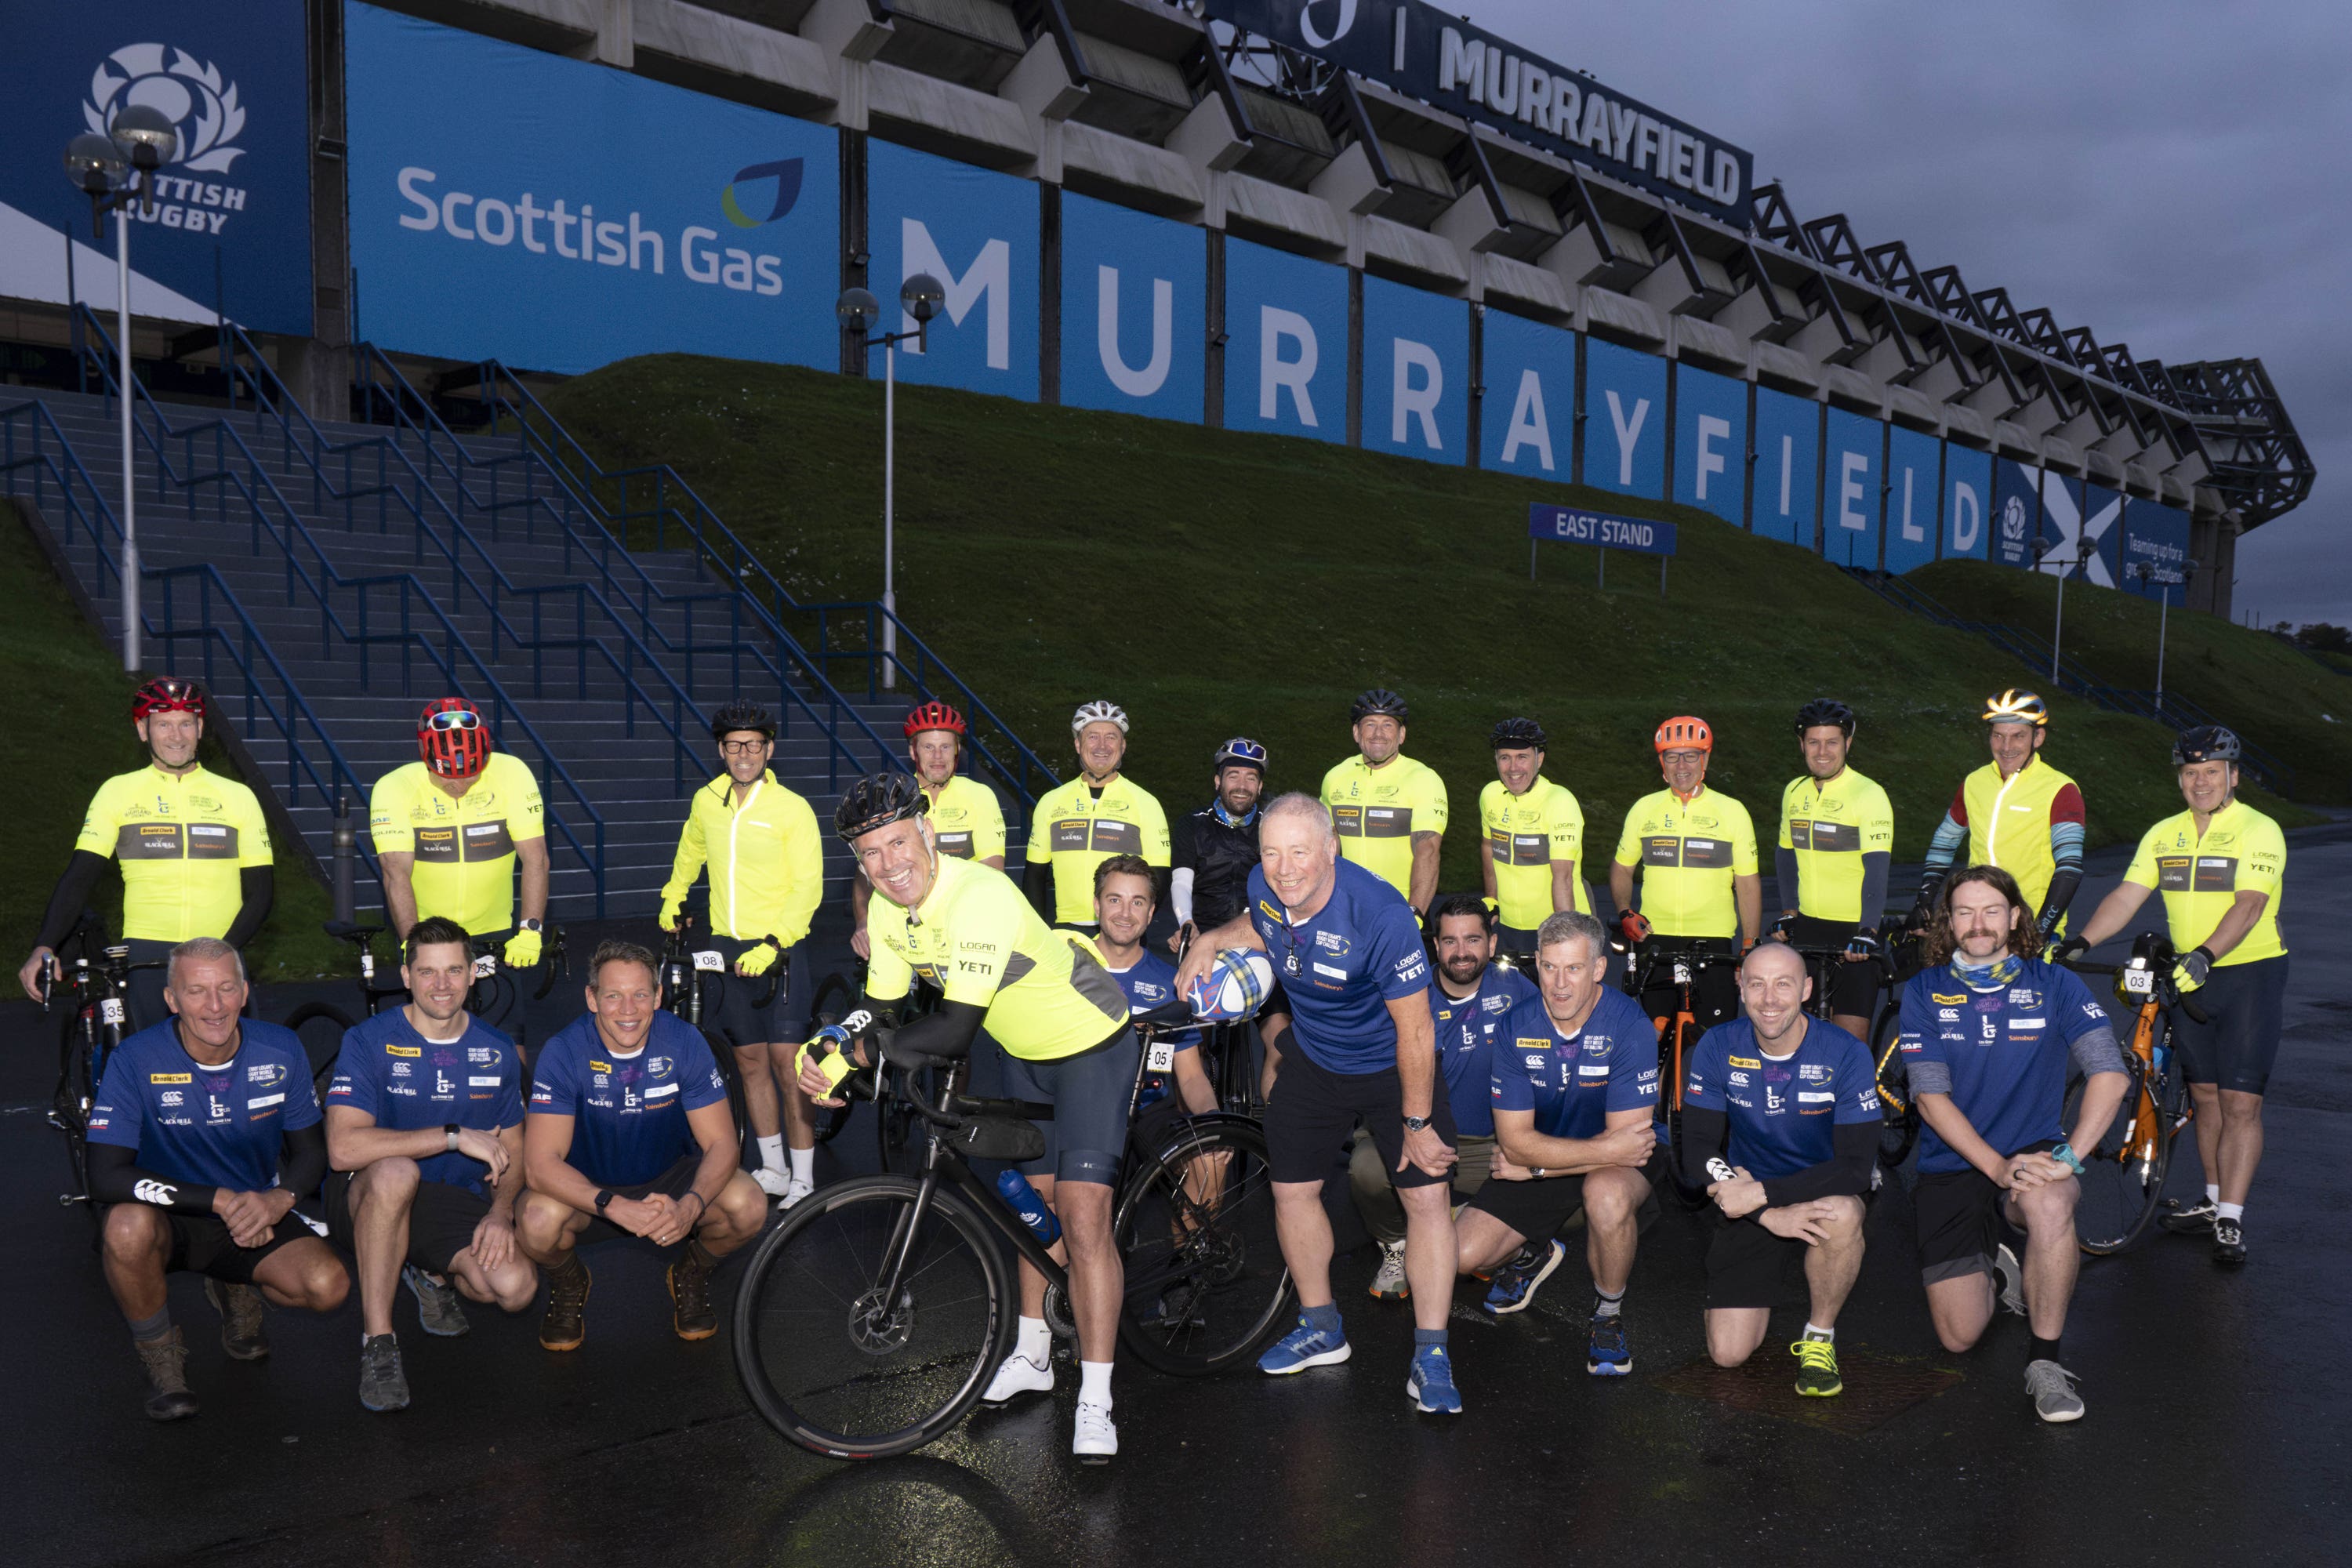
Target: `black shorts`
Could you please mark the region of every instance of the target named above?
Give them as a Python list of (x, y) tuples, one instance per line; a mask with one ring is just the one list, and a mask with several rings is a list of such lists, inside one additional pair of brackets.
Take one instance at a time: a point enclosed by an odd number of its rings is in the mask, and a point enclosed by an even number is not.
[[(1413, 1164), (1395, 1170), (1403, 1154), (1404, 1130), (1401, 1079), (1394, 1066), (1364, 1074), (1341, 1074), (1321, 1068), (1301, 1047), (1285, 1054), (1263, 1119), (1272, 1179), (1277, 1183), (1314, 1183), (1325, 1180), (1341, 1161), (1356, 1127), (1361, 1123), (1370, 1132), (1394, 1185), (1400, 1189), (1448, 1183), (1451, 1174), (1431, 1175)], [(1444, 1084), (1435, 1081), (1431, 1126), (1448, 1147), (1456, 1145), (1457, 1136)]]
[(290, 1209), (260, 1247), (248, 1248), (236, 1245), (226, 1222), (217, 1216), (164, 1213), (172, 1237), (165, 1272), (194, 1272), (229, 1283), (250, 1284), (257, 1265), (281, 1247), (317, 1236), (299, 1213)]
[(2288, 955), (2283, 954), (2248, 963), (2214, 967), (2204, 986), (2188, 996), (2209, 1019), (2200, 1026), (2181, 1008), (2174, 1012), (2174, 1037), (2188, 1081), (2252, 1094), (2263, 1093), (2278, 1051), (2283, 1031), (2283, 1005), (2288, 973)]
[(1770, 1308), (1779, 1303), (1791, 1266), (1800, 1267), (1808, 1245), (1801, 1240), (1779, 1237), (1752, 1218), (1727, 1219), (1717, 1209), (1706, 1260), (1706, 1307), (1710, 1310)]
[(1045, 1061), (1027, 1060), (1004, 1052), (1002, 1057), (1003, 1094), (1010, 1098), (1054, 1105), (1054, 1116), (1038, 1123), (1046, 1136), (1044, 1155), (1021, 1166), (1025, 1174), (1048, 1175), (1059, 1180), (1116, 1185), (1140, 1060), (1141, 1044), (1134, 1030), (1123, 1028), (1107, 1042), (1075, 1056)]
[[(1875, 1014), (1880, 992), (1879, 970), (1874, 963), (1848, 963), (1833, 958), (1813, 975), (1817, 988), (1826, 987), (1832, 1014), (1872, 1019)], [(1801, 915), (1791, 918), (1786, 927), (1789, 944), (1804, 949), (1843, 948), (1859, 930), (1857, 922), (1839, 921)]]
[[(803, 944), (794, 944), (765, 974), (746, 978), (733, 973), (734, 961), (759, 942), (711, 935), (697, 944), (698, 950), (719, 952), (724, 967), (720, 972), (697, 971), (696, 979), (702, 1001), (701, 1027), (732, 1047), (774, 1043), (796, 1046), (805, 1041), (809, 1031), (813, 994)], [(773, 983), (774, 994), (765, 1008), (758, 1005)]]
[[(446, 1275), (456, 1256), (471, 1247), (476, 1228), (489, 1211), (490, 1199), (468, 1187), (441, 1182), (420, 1181), (407, 1215), (409, 1243), (404, 1260), (433, 1274)], [(355, 1225), (348, 1199), (353, 1173), (332, 1172), (325, 1182), (325, 1207), (331, 1242), (355, 1256)]]
[[(651, 1182), (611, 1188), (616, 1197), (640, 1201), (658, 1192), (677, 1201), (691, 1189), (703, 1159), (699, 1152), (690, 1152), (682, 1154), (672, 1165)], [(631, 1237), (631, 1234), (614, 1222), (592, 1214), (588, 1226), (575, 1237), (575, 1246)], [(701, 1215), (696, 1215), (696, 1228), (699, 1227)]]
[(1487, 1179), (1464, 1207), (1487, 1214), (1529, 1242), (1549, 1240), (1582, 1207), (1583, 1173), (1517, 1180)]
[[(1972, 1168), (1952, 1173), (1920, 1173), (1913, 1194), (1923, 1281), (1928, 1284), (1992, 1271), (1995, 1251), (2000, 1244), (2005, 1192), (1980, 1173)], [(2044, 1152), (2056, 1147), (2058, 1140), (2040, 1140), (2010, 1152)]]
[[(1738, 1017), (1740, 1005), (1737, 965), (1718, 963), (1696, 970), (1692, 987), (1692, 1005), (1696, 1026), (1701, 1032)], [(1627, 974), (1638, 973), (1643, 961), (1653, 952), (1670, 954), (1685, 952), (1709, 955), (1737, 957), (1738, 942), (1729, 939), (1655, 936), (1627, 956)], [(1674, 983), (1672, 964), (1666, 961), (1652, 969), (1653, 982), (1639, 994), (1639, 1001), (1651, 1018), (1672, 1018), (1680, 1005), (1680, 988)]]
[(129, 963), (133, 965), (157, 964), (155, 968), (134, 968), (127, 976), (125, 1001), (126, 1018), (123, 1037), (163, 1021), (173, 1016), (164, 998), (167, 973), (163, 966), (176, 943), (154, 939), (125, 939)]

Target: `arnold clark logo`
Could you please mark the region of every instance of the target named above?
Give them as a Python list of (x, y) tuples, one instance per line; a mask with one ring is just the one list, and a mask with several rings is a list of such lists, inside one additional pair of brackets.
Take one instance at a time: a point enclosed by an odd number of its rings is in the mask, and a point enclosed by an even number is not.
[(88, 129), (101, 135), (121, 109), (139, 104), (157, 110), (172, 121), (178, 136), (177, 157), (153, 178), (155, 203), (152, 216), (141, 208), (131, 209), (141, 220), (201, 234), (220, 235), (231, 216), (245, 209), (248, 191), (240, 185), (190, 176), (227, 174), (246, 150), (236, 144), (247, 121), (236, 83), (227, 79), (216, 65), (163, 43), (130, 44), (112, 52), (94, 70), (82, 110)]

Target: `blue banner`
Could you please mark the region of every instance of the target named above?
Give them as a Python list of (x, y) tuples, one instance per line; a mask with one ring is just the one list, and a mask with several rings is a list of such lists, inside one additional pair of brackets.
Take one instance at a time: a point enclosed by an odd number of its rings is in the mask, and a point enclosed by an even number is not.
[(1990, 510), (1994, 494), (1992, 455), (1952, 441), (1945, 445), (1944, 530), (1940, 554), (1943, 559), (1987, 559), (1991, 531)]
[(1584, 483), (1588, 486), (1652, 499), (1664, 499), (1664, 476), (1666, 362), (1659, 357), (1590, 338), (1586, 349)]
[(2041, 501), (2039, 542), (2042, 553), (2036, 571), (2084, 579), (2088, 564), (2084, 559), (2094, 542), (2084, 540), (2082, 528), (2084, 514), (2084, 480), (2044, 469), (2040, 475), (2039, 489)]
[(1535, 502), (1529, 506), (1529, 537), (1539, 540), (1591, 545), (1667, 557), (1676, 553), (1676, 526), (1671, 522), (1632, 518)]
[(1748, 387), (1743, 382), (1679, 363), (1675, 364), (1675, 419), (1674, 500), (1711, 511), (1736, 526), (1741, 524), (1746, 482)]
[(1822, 521), (1824, 558), (1838, 565), (1875, 570), (1878, 565), (1881, 479), (1885, 426), (1878, 420), (1833, 407), (1828, 412), (1826, 483)]
[(1347, 439), (1348, 279), (1346, 270), (1250, 242), (1230, 238), (1226, 245), (1224, 416), (1227, 428), (1299, 435), (1336, 443)]
[(1489, 308), (1483, 320), (1482, 374), (1486, 388), (1481, 418), (1481, 464), (1488, 469), (1568, 479), (1571, 470), (1575, 376), (1575, 333)]
[(1061, 400), (1066, 405), (1129, 412), (1197, 424), (1204, 411), (1206, 313), (1206, 231), (1068, 192), (1062, 199)]
[(1886, 572), (1901, 574), (1936, 559), (1938, 527), (1938, 479), (1942, 444), (1934, 437), (1895, 425), (1890, 429), (1883, 564)]
[(2081, 574), (2098, 586), (2120, 586), (2120, 552), (2124, 530), (2122, 524), (2124, 499), (2119, 491), (2098, 485), (2081, 485), (2081, 536), (2092, 542), (2092, 553)]
[(1757, 458), (1749, 526), (1755, 533), (1811, 549), (1815, 542), (1821, 408), (1816, 403), (1759, 385), (1756, 395)]
[(1467, 303), (1368, 276), (1363, 280), (1362, 446), (1367, 448), (1459, 465), (1466, 460), (1469, 373)]
[(2190, 519), (2186, 511), (2134, 497), (2126, 502), (2121, 556), (2121, 587), (2149, 599), (2162, 598), (2168, 588), (2172, 605), (2183, 604), (2190, 535)]
[(2040, 484), (2042, 470), (2005, 458), (1997, 458), (1990, 558), (1998, 564), (2032, 570), (2037, 565), (2040, 533)]
[(73, 294), (110, 316), (117, 298), (113, 219), (103, 240), (91, 240), (89, 199), (68, 181), (60, 160), (70, 139), (86, 132), (104, 132), (122, 109), (137, 103), (163, 111), (178, 132), (174, 155), (152, 178), (152, 205), (131, 209), (131, 312), (169, 321), (212, 322), (217, 310), (250, 329), (302, 337), (313, 331), (306, 26), (303, 0), (255, 0), (194, 6), (184, 0), (110, 0), (105, 5), (68, 5), (51, 0), (0, 0), (6, 91), (0, 94), (0, 296), (66, 304), (71, 240)]
[(945, 309), (930, 322), (924, 353), (902, 345), (897, 371), (900, 378), (1029, 400), (1038, 396), (1039, 188), (1035, 183), (869, 138), (867, 144), (868, 232), (873, 290), (885, 300), (885, 322), (909, 331), (916, 323), (890, 307), (904, 279), (921, 272), (935, 276), (946, 288)]

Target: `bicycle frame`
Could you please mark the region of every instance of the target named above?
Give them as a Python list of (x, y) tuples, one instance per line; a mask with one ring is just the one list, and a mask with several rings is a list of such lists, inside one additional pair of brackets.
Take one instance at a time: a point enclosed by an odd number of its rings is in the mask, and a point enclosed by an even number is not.
[[(2184, 1005), (2168, 978), (2174, 956), (2168, 943), (2142, 942), (2129, 963), (2119, 965), (2077, 963), (2074, 967), (2084, 973), (2121, 974), (2126, 994), (2144, 994), (2126, 1049), (2138, 1062), (2131, 1133), (2114, 1157), (2122, 1163), (2138, 1162), (2144, 1172), (2151, 1168), (2165, 1142), (2194, 1121), (2194, 1101), (2183, 1098), (2178, 1124), (2169, 1130), (2163, 1128), (2158, 1091), (2178, 1067), (2168, 1045), (2170, 1027), (2166, 1016), (2168, 1006)], [(2167, 1042), (2164, 1061), (2158, 1058), (2159, 1037)]]

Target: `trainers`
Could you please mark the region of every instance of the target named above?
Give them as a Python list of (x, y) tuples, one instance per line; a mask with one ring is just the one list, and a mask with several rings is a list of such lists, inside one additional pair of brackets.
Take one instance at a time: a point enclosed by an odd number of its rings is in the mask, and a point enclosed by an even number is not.
[(2216, 1216), (2211, 1227), (2213, 1242), (2212, 1256), (2215, 1263), (2230, 1267), (2242, 1266), (2248, 1258), (2242, 1220)]
[(2165, 1199), (2164, 1211), (2158, 1217), (2158, 1226), (2171, 1234), (2200, 1235), (2210, 1232), (2217, 1215), (2217, 1205), (2212, 1199), (2200, 1198), (2188, 1204), (2177, 1199)]
[(1024, 1394), (1051, 1392), (1055, 1381), (1050, 1352), (1042, 1363), (1016, 1351), (1002, 1363), (982, 1397), (983, 1405), (1001, 1405)]
[(1520, 1311), (1531, 1303), (1540, 1284), (1565, 1260), (1566, 1247), (1554, 1238), (1539, 1247), (1532, 1243), (1521, 1248), (1493, 1278), (1481, 1309), (1493, 1316)]
[(1287, 1375), (1318, 1366), (1338, 1364), (1348, 1361), (1352, 1349), (1342, 1330), (1327, 1332), (1318, 1329), (1302, 1313), (1296, 1327), (1264, 1353), (1256, 1363), (1260, 1371), (1270, 1375)]
[(2021, 1317), (2028, 1314), (2023, 1288), (2024, 1280), (2021, 1264), (2012, 1248), (2005, 1242), (1999, 1245), (1994, 1260), (1994, 1268), (1998, 1289), (1999, 1306), (2009, 1312)]
[(1842, 1392), (1843, 1385), (1833, 1342), (1807, 1336), (1791, 1344), (1790, 1350), (1800, 1363), (1795, 1387), (1799, 1395), (1813, 1397), (1834, 1396)]
[(148, 1418), (160, 1422), (176, 1420), (196, 1415), (199, 1406), (187, 1385), (184, 1374), (186, 1350), (181, 1329), (175, 1325), (164, 1335), (152, 1340), (133, 1342), (146, 1372), (151, 1388), (142, 1408)]
[(584, 1304), (589, 1296), (592, 1280), (590, 1270), (574, 1254), (569, 1267), (549, 1271), (550, 1300), (539, 1331), (540, 1342), (546, 1350), (565, 1352), (576, 1349), (584, 1340)]
[(786, 1173), (763, 1166), (750, 1172), (754, 1182), (769, 1197), (780, 1199), (786, 1197), (792, 1184)]
[(1072, 1449), (1074, 1455), (1082, 1464), (1105, 1464), (1118, 1453), (1117, 1429), (1108, 1407), (1082, 1400), (1076, 1406)]
[(697, 1261), (698, 1247), (689, 1245), (687, 1253), (670, 1265), (666, 1279), (674, 1305), (673, 1328), (679, 1338), (691, 1342), (705, 1340), (716, 1334), (719, 1323), (709, 1289), (712, 1266)]
[(457, 1337), (467, 1333), (470, 1325), (463, 1310), (457, 1290), (447, 1280), (436, 1280), (413, 1264), (403, 1265), (402, 1280), (417, 1300), (420, 1323), (427, 1334), (438, 1337)]
[(1604, 1317), (1597, 1315), (1591, 1319), (1588, 1353), (1588, 1373), (1597, 1376), (1622, 1376), (1630, 1373), (1633, 1363), (1622, 1316), (1622, 1312)]
[(411, 1401), (397, 1339), (389, 1333), (367, 1337), (362, 1345), (359, 1398), (363, 1406), (373, 1412), (383, 1413), (405, 1409)]
[(793, 1178), (788, 1181), (780, 1201), (780, 1207), (787, 1211), (810, 1195), (815, 1190), (814, 1182)]
[(1421, 1413), (1461, 1414), (1463, 1405), (1451, 1372), (1450, 1357), (1444, 1345), (1416, 1346), (1412, 1362), (1406, 1394)]
[(1400, 1240), (1393, 1242), (1378, 1242), (1381, 1261), (1370, 1288), (1370, 1295), (1380, 1300), (1402, 1300), (1410, 1298), (1410, 1289), (1405, 1270), (1405, 1243)]
[(2025, 1371), (2026, 1389), (2041, 1419), (2048, 1423), (2065, 1423), (2080, 1419), (2084, 1413), (2084, 1404), (2073, 1386), (2076, 1376), (2054, 1361), (2043, 1359), (2031, 1362)]
[(221, 1341), (224, 1352), (233, 1359), (248, 1362), (268, 1358), (271, 1350), (262, 1323), (267, 1304), (260, 1291), (250, 1285), (228, 1284), (207, 1278), (205, 1287), (205, 1299), (223, 1317)]

